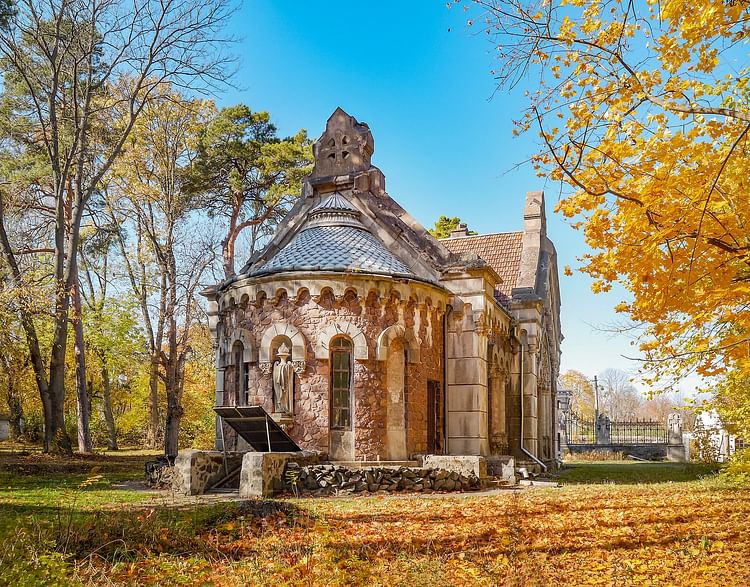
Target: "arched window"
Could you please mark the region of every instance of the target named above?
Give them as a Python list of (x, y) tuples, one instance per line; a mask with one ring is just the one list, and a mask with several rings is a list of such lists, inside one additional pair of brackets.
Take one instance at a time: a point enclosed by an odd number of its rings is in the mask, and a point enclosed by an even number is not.
[(232, 349), (234, 370), (236, 379), (235, 388), (237, 392), (236, 405), (247, 405), (248, 380), (248, 365), (243, 361), (244, 353), (244, 346), (241, 341), (236, 341)]
[(331, 428), (341, 430), (351, 429), (351, 395), (352, 373), (352, 342), (346, 338), (338, 337), (332, 341), (330, 346), (331, 352), (330, 364), (331, 368), (330, 390), (331, 396)]

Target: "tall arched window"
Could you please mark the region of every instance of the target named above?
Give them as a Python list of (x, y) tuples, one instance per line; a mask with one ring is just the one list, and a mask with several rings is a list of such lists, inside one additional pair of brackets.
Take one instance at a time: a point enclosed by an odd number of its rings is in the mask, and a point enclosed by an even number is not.
[(331, 402), (331, 428), (341, 430), (351, 429), (351, 404), (352, 370), (352, 342), (344, 337), (338, 337), (332, 341), (330, 346), (331, 352), (331, 378), (330, 382)]
[(236, 405), (247, 405), (248, 380), (248, 368), (247, 364), (243, 362), (244, 350), (244, 345), (238, 340), (233, 346), (233, 364), (235, 371), (236, 382), (235, 383), (235, 388), (237, 392)]

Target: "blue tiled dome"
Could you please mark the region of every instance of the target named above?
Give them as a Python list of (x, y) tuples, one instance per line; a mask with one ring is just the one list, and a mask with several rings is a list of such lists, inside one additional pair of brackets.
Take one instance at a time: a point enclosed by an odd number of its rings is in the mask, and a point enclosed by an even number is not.
[(360, 212), (339, 193), (334, 193), (311, 210), (306, 223), (298, 234), (271, 259), (251, 270), (251, 276), (288, 271), (309, 270), (371, 273), (414, 277), (407, 266), (386, 249), (384, 245), (366, 229), (359, 219)]

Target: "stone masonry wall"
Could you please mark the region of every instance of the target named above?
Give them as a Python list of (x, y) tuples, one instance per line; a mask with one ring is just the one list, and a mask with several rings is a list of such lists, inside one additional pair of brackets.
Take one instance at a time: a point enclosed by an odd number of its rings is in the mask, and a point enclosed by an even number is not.
[[(336, 297), (331, 290), (324, 289), (315, 297), (302, 287), (292, 298), (284, 290), (272, 299), (261, 295), (254, 302), (246, 301), (227, 310), (221, 318), (224, 336), (231, 336), (232, 328), (241, 328), (251, 332), (257, 349), (267, 328), (274, 323), (285, 322), (295, 327), (304, 336), (306, 349), (306, 368), (296, 379), (294, 398), (294, 422), (287, 431), (302, 449), (328, 452), (329, 432), (329, 360), (315, 359), (315, 347), (330, 325), (337, 321), (350, 322), (362, 331), (367, 341), (368, 360), (354, 360), (354, 402), (355, 458), (374, 460), (385, 455), (387, 400), (385, 389), (386, 360), (377, 360), (377, 341), (381, 333), (391, 325), (401, 324), (419, 340), (419, 361), (408, 363), (406, 376), (407, 450), (409, 454), (425, 452), (427, 445), (427, 379), (438, 380), (444, 388), (442, 352), (443, 345), (442, 310), (428, 300), (417, 303), (413, 298), (401, 299), (399, 295), (382, 296), (373, 291), (364, 297), (349, 289), (344, 295)], [(273, 412), (271, 375), (262, 372), (257, 361), (250, 365), (248, 380), (249, 404), (262, 406), (269, 412)], [(234, 403), (236, 383), (232, 369), (228, 368), (224, 395), (226, 404)]]
[(440, 468), (374, 467), (359, 469), (330, 464), (307, 466), (300, 466), (293, 462), (287, 462), (284, 474), (287, 490), (303, 494), (310, 494), (320, 496), (362, 493), (388, 494), (395, 492), (416, 492), (431, 493), (437, 491), (467, 491), (481, 489), (481, 479), (472, 473), (465, 474)]

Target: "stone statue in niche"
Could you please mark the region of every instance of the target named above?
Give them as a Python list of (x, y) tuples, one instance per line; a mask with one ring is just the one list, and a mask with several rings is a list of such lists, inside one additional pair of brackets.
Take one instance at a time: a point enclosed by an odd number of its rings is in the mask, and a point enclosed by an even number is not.
[(274, 363), (273, 370), (274, 410), (278, 413), (293, 413), (294, 367), (292, 363), (288, 360), (290, 356), (290, 349), (286, 344), (282, 344), (277, 351), (277, 355), (280, 359)]

